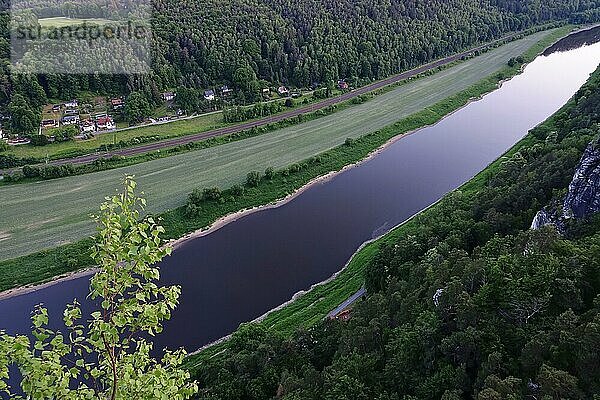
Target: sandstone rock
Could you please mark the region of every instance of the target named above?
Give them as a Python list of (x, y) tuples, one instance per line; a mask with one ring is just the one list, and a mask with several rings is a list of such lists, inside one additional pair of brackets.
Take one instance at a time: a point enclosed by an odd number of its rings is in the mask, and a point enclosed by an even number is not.
[(566, 222), (570, 219), (585, 219), (596, 213), (600, 212), (600, 146), (597, 142), (593, 142), (586, 149), (582, 157), (571, 182), (567, 194), (562, 202), (562, 205), (554, 203), (540, 210), (535, 217), (532, 223), (531, 229), (538, 229), (544, 226), (551, 225), (555, 226), (559, 232), (565, 233), (566, 227)]

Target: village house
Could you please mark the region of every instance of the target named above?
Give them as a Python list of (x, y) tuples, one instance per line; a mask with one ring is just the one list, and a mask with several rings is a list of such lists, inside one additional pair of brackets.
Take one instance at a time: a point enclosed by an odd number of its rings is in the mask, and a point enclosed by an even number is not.
[(204, 91), (204, 98), (208, 101), (213, 101), (215, 98), (215, 94), (213, 90), (211, 89)]
[(226, 85), (223, 85), (220, 89), (223, 97), (228, 97), (232, 95), (234, 91)]
[(165, 92), (163, 93), (162, 94), (162, 99), (165, 101), (169, 102), (174, 100), (176, 96), (176, 93), (172, 92)]
[(48, 120), (43, 120), (41, 123), (41, 127), (44, 128), (55, 128), (59, 126), (59, 124), (57, 120), (53, 119), (46, 119)]
[(280, 86), (277, 91), (280, 96), (285, 96), (289, 95), (289, 90), (284, 86)]
[(78, 108), (79, 105), (77, 100), (71, 100), (71, 101), (64, 103), (64, 107), (69, 108)]
[(112, 98), (111, 100), (110, 98), (110, 103), (113, 110), (118, 110), (124, 107), (125, 103), (123, 98)]
[(262, 94), (268, 96), (270, 93), (270, 89), (268, 88), (263, 88), (262, 90)]
[(115, 124), (113, 119), (109, 116), (104, 116), (106, 117), (101, 117), (97, 119), (96, 123), (98, 131), (99, 130), (112, 130), (116, 129), (116, 124)]
[(83, 133), (92, 133), (96, 131), (96, 126), (94, 122), (90, 120), (84, 120), (86, 121), (82, 121), (80, 125), (80, 131)]
[(65, 115), (61, 120), (61, 124), (64, 125), (71, 125), (78, 124), (80, 121), (80, 117), (77, 115)]
[(66, 109), (64, 114), (67, 116), (71, 116), (80, 114), (79, 113), (78, 110), (74, 109)]
[(96, 121), (100, 118), (106, 117), (109, 115), (105, 113), (96, 113), (98, 114), (94, 114), (92, 117), (93, 120)]
[(52, 112), (56, 113), (60, 112), (61, 108), (62, 107), (58, 104), (54, 105), (53, 104), (52, 111)]

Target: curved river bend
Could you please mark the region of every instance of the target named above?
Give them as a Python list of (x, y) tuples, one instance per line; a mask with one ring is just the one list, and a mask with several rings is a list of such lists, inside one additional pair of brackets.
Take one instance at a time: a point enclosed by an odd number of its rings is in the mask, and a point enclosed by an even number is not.
[[(584, 45), (580, 34), (569, 38), (553, 50), (539, 57), (519, 75), (494, 92), (462, 109), (439, 123), (395, 142), (373, 158), (326, 181), (314, 185), (290, 202), (277, 208), (263, 210), (239, 219), (210, 234), (186, 242), (162, 263), (163, 283), (182, 285), (183, 292), (180, 305), (157, 340), (156, 348), (184, 346), (190, 351), (232, 332), (242, 322), (251, 320), (290, 299), (293, 294), (329, 277), (340, 269), (362, 243), (386, 232), (465, 182), (502, 154), (524, 136), (528, 130), (544, 120), (564, 104), (588, 78), (600, 62), (600, 43)], [(85, 299), (89, 277), (83, 277), (0, 301), (0, 328), (12, 333), (26, 333), (30, 324), (29, 312), (35, 304), (44, 303), (48, 306), (54, 326), (61, 318), (63, 305), (75, 298)], [(596, 28), (595, 34), (583, 34), (589, 38), (598, 37)]]

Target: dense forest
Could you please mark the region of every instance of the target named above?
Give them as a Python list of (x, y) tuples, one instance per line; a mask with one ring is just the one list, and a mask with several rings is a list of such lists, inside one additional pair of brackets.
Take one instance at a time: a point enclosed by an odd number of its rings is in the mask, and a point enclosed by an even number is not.
[[(152, 104), (158, 105), (162, 90), (184, 88), (202, 93), (205, 88), (226, 84), (235, 89), (238, 104), (248, 103), (258, 99), (260, 86), (267, 84), (306, 87), (316, 84), (327, 85), (340, 78), (360, 83), (386, 76), (511, 32), (554, 21), (589, 22), (598, 19), (598, 3), (593, 0), (452, 0), (448, 1), (434, 0), (421, 1), (409, 0), (344, 0), (340, 1), (304, 0), (153, 0), (152, 24), (153, 32), (153, 64), (151, 73), (142, 75), (47, 75), (11, 77), (9, 70), (10, 37), (8, 12), (0, 14), (0, 52), (4, 61), (0, 68), (0, 108), (9, 114), (17, 113), (22, 123), (16, 133), (25, 133), (40, 122), (34, 118), (41, 104), (50, 99), (71, 99), (83, 92), (119, 95), (139, 92)], [(54, 15), (109, 18), (128, 3), (108, 0), (104, 6), (93, 7), (78, 1), (64, 3), (54, 0), (36, 1), (35, 11), (38, 18)], [(34, 1), (20, 1), (23, 8)]]
[(518, 150), (509, 154), (473, 182), (446, 197), (441, 203), (418, 218), (408, 232), (382, 246), (366, 271), (367, 298), (356, 304), (348, 321), (327, 320), (288, 339), (259, 325), (244, 325), (230, 340), (228, 353), (204, 362), (197, 373), (205, 399), (374, 399), (383, 400), (416, 399), (590, 399), (600, 392), (600, 218), (572, 222), (565, 237), (549, 226), (539, 230), (528, 230), (539, 209), (563, 197), (587, 144), (600, 140), (600, 68), (568, 104), (546, 123), (533, 130)]

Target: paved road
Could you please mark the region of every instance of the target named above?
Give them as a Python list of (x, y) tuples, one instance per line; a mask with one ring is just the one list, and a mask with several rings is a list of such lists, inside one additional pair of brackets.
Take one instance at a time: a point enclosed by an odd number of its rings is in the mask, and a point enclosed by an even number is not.
[(352, 305), (364, 295), (366, 294), (366, 289), (363, 287), (357, 292), (351, 296), (328, 314), (328, 318), (334, 318), (338, 316), (339, 314)]
[[(109, 158), (113, 156), (131, 156), (138, 155), (221, 136), (227, 135), (277, 122), (328, 107), (337, 104), (415, 76), (419, 74), (454, 62), (476, 51), (481, 50), (495, 43), (518, 36), (518, 32), (497, 40), (433, 62), (409, 71), (404, 72), (362, 87), (333, 98), (329, 98), (319, 102), (265, 118), (213, 130), (184, 136), (134, 147), (107, 152), (90, 154), (73, 158), (61, 159), (48, 162), (47, 165), (86, 164), (102, 158)], [(1, 175), (12, 170), (0, 171)]]

